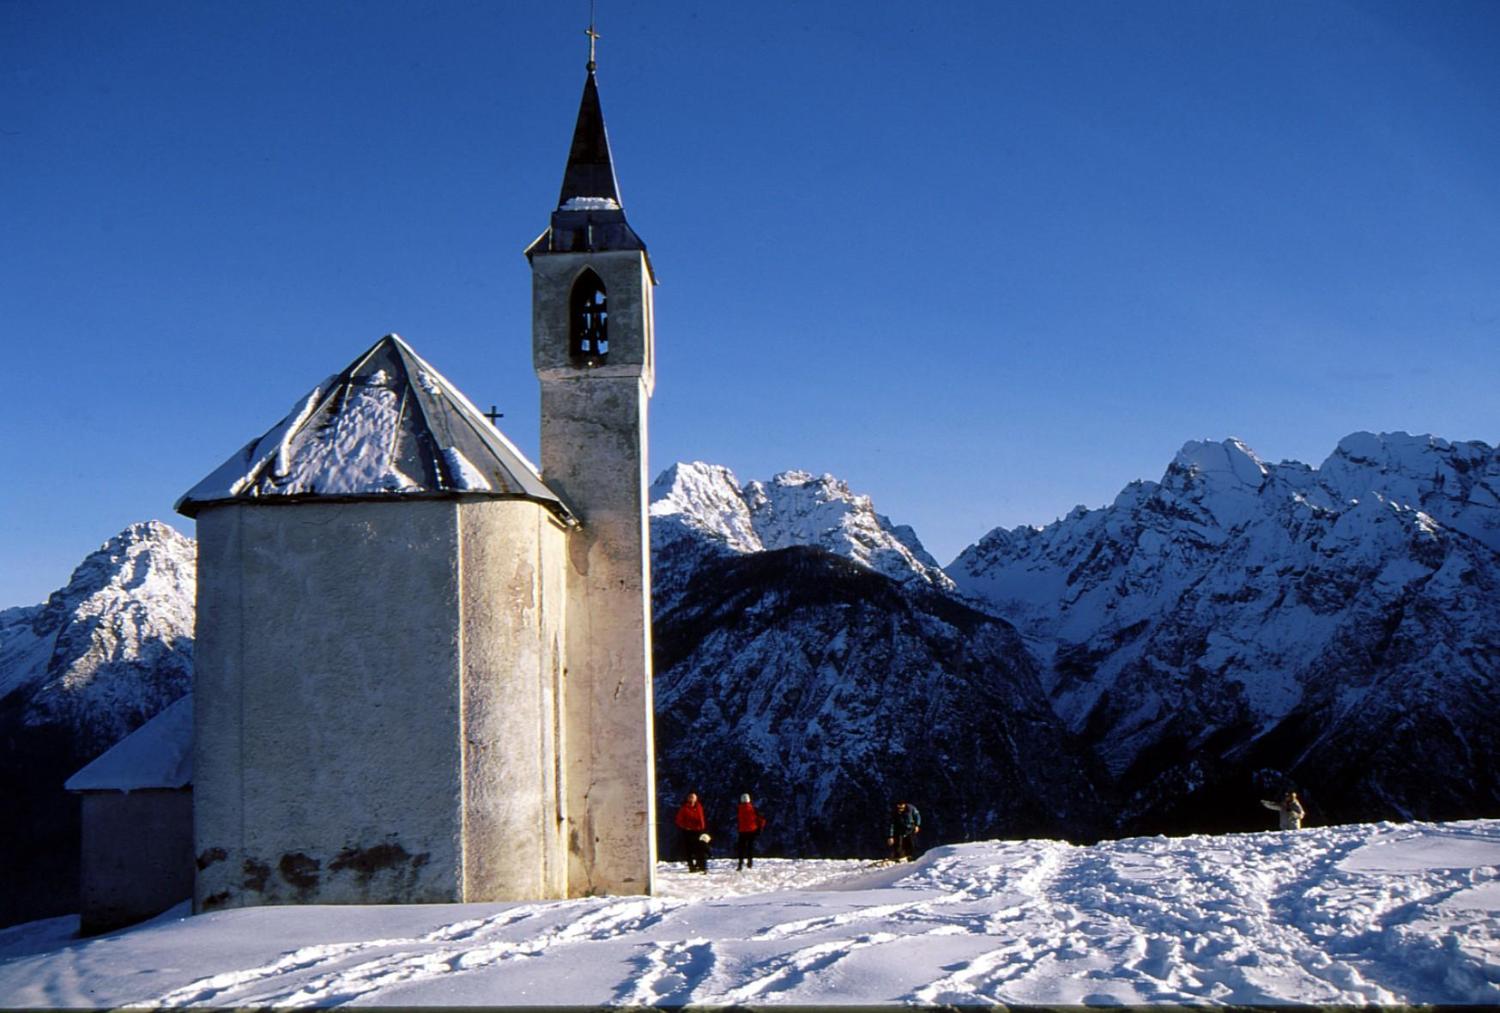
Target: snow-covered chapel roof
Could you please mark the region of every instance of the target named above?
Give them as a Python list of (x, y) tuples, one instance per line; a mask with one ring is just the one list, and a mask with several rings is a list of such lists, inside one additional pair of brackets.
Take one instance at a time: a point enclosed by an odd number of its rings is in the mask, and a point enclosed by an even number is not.
[(367, 499), (469, 495), (529, 499), (544, 505), (569, 523), (574, 516), (541, 479), (536, 467), (455, 387), (397, 335), (383, 337), (344, 370), (311, 389), (274, 428), (249, 443), (189, 491), (175, 504), (178, 511), (191, 517), (210, 504), (255, 500), (271, 502), (314, 498)]

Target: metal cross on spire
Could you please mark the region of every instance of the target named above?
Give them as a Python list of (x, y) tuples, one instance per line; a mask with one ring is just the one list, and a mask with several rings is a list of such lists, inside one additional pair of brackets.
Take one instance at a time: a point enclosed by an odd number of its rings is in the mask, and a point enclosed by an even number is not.
[(590, 24), (585, 33), (589, 38), (589, 60), (587, 64), (587, 70), (592, 73), (596, 68), (596, 42), (601, 37), (595, 29), (595, 1), (591, 0), (590, 9)]

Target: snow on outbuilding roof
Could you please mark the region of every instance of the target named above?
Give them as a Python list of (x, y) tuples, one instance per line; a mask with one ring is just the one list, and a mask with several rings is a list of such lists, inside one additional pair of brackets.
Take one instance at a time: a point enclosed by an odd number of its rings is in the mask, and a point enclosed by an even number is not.
[(176, 504), (176, 510), (191, 517), (210, 504), (246, 501), (277, 502), (313, 498), (368, 499), (478, 495), (496, 498), (526, 498), (544, 505), (570, 524), (574, 515), (542, 481), (536, 468), (465, 396), (394, 333), (381, 339), (340, 373), (317, 385), (273, 429), (253, 440), (184, 495)]
[(148, 789), (180, 789), (192, 784), (193, 698), (189, 692), (72, 776), (63, 786), (70, 791), (128, 791)]

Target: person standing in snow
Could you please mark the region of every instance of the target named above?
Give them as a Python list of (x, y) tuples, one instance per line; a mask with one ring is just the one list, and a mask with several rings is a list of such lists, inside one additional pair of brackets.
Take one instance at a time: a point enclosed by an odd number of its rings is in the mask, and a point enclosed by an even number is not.
[(1279, 802), (1261, 800), (1261, 804), (1267, 808), (1279, 812), (1279, 829), (1284, 831), (1289, 830), (1297, 830), (1301, 828), (1301, 822), (1305, 816), (1305, 811), (1295, 792), (1288, 790)]
[(757, 836), (766, 824), (766, 820), (757, 813), (749, 794), (741, 794), (737, 810), (737, 870), (753, 866), (754, 847)]
[(918, 809), (903, 799), (896, 802), (892, 811), (887, 843), (890, 849), (891, 860), (914, 860), (916, 855), (915, 840), (920, 831), (921, 818)]
[(677, 812), (674, 821), (679, 831), (680, 849), (690, 872), (696, 868), (699, 844), (698, 837), (706, 832), (706, 822), (703, 808), (696, 793), (689, 792), (683, 804)]
[(711, 851), (711, 836), (707, 833), (701, 833), (694, 838), (689, 867), (689, 872), (694, 871), (694, 866), (696, 862), (696, 871), (704, 874), (708, 873), (708, 863)]

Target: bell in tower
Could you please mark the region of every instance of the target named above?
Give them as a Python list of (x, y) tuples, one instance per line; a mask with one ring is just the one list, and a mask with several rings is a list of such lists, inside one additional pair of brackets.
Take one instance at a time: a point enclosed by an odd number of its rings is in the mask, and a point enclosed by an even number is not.
[(594, 367), (605, 365), (608, 353), (608, 316), (606, 291), (603, 282), (593, 270), (587, 268), (574, 283), (570, 304), (570, 356), (575, 366)]

